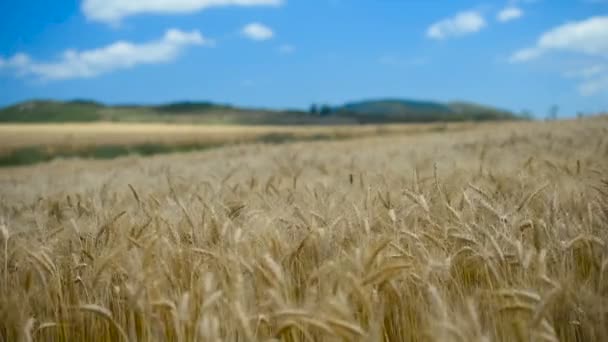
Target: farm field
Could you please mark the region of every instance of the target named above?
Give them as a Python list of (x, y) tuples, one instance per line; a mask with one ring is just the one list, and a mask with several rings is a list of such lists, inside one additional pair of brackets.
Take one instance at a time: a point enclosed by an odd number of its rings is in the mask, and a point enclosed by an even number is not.
[(69, 126), (20, 126), (23, 132), (0, 126), (3, 148), (72, 144), (79, 146), (100, 142), (134, 144), (163, 141), (176, 144), (181, 139), (224, 139), (226, 135), (243, 143), (204, 151), (140, 157), (131, 155), (111, 160), (68, 159), (28, 166), (0, 168), (0, 341), (543, 341), (608, 341), (608, 116), (563, 121), (407, 126), (386, 126), (391, 134), (377, 134), (379, 127), (302, 129), (286, 128), (285, 134), (348, 134), (347, 140), (297, 141), (276, 145), (247, 137), (275, 133), (274, 128), (206, 127), (168, 129), (164, 126), (116, 126), (104, 124)]
[(0, 143), (2, 152), (24, 147), (37, 146), (72, 148), (111, 144), (120, 145), (134, 145), (146, 143), (167, 144), (234, 142), (238, 141), (247, 142), (270, 134), (283, 135), (291, 135), (295, 138), (302, 137), (353, 137), (397, 133), (415, 133), (439, 130), (461, 129), (472, 126), (472, 123), (395, 124), (375, 125), (297, 126), (250, 126), (228, 125), (137, 123), (74, 123), (52, 124), (0, 124)]
[(139, 154), (148, 155), (171, 152), (199, 150), (221, 146), (256, 142), (267, 143), (280, 143), (294, 141), (349, 139), (366, 136), (377, 136), (397, 134), (418, 134), (426, 132), (460, 130), (471, 127), (474, 123), (440, 123), (418, 124), (308, 126), (250, 126), (228, 125), (141, 123), (66, 123), (60, 124), (44, 123), (42, 124), (0, 124), (0, 165), (7, 166), (26, 164), (51, 160), (56, 157), (74, 157), (111, 158), (127, 154)]

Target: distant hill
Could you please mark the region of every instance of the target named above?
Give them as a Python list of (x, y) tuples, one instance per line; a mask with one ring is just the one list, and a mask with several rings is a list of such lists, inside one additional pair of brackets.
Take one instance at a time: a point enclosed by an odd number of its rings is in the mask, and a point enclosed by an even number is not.
[(479, 121), (482, 120), (507, 120), (516, 118), (520, 118), (518, 116), (508, 111), (495, 108), (489, 106), (481, 105), (473, 103), (465, 102), (451, 102), (447, 104), (449, 108), (458, 115), (463, 116), (468, 119)]
[(335, 109), (336, 115), (353, 117), (362, 122), (368, 122), (372, 123), (381, 122), (422, 122), (445, 121), (472, 121), (495, 120), (510, 120), (519, 118), (515, 115), (507, 111), (473, 103), (461, 102), (454, 102), (445, 104), (436, 102), (392, 99), (387, 99), (383, 100), (374, 100), (348, 103)]
[(99, 114), (100, 110), (104, 106), (92, 101), (74, 100), (76, 101), (63, 102), (48, 100), (33, 100), (10, 106), (0, 110), (0, 122), (85, 122), (102, 120)]
[(450, 112), (450, 108), (442, 104), (434, 102), (392, 99), (388, 99), (384, 100), (373, 100), (348, 103), (339, 108), (345, 111), (363, 114), (390, 115), (401, 115), (405, 113), (411, 113), (426, 114)]
[(223, 109), (230, 109), (233, 107), (226, 105), (221, 105), (210, 102), (195, 102), (186, 101), (182, 102), (176, 102), (160, 105), (153, 108), (160, 112), (179, 114), (182, 113), (188, 113), (203, 112), (212, 110)]
[(20, 103), (0, 109), (0, 122), (31, 123), (56, 122), (86, 122), (101, 121), (124, 122), (152, 122), (226, 124), (263, 125), (318, 125), (411, 122), (504, 120), (517, 119), (518, 117), (507, 111), (472, 103), (463, 102), (441, 103), (436, 102), (393, 99), (354, 102), (335, 107), (322, 106), (320, 111), (313, 110), (309, 111), (293, 110), (282, 111), (262, 109), (239, 108), (228, 105), (209, 102), (195, 102), (185, 101), (151, 106), (145, 105), (107, 105), (91, 100), (80, 99), (69, 101), (35, 100)]

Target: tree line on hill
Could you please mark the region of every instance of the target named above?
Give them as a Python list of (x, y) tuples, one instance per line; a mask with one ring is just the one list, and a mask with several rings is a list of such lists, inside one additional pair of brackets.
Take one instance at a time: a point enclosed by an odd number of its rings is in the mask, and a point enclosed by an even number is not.
[(188, 101), (154, 105), (108, 105), (90, 100), (57, 101), (49, 100), (35, 100), (20, 103), (0, 109), (0, 122), (86, 122), (97, 121), (162, 122), (220, 123), (239, 124), (278, 124), (282, 125), (305, 124), (350, 124), (416, 122), (513, 120), (526, 119), (525, 115), (518, 115), (506, 110), (468, 102), (452, 102), (446, 103), (397, 99), (380, 99), (346, 103), (339, 106), (313, 103), (307, 110), (280, 110), (244, 108), (210, 102), (196, 102)]

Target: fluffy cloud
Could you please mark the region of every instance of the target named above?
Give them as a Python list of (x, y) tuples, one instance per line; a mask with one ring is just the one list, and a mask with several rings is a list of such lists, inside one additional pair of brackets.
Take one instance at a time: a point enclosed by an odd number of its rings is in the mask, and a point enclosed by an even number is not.
[(143, 13), (166, 14), (191, 13), (213, 7), (232, 6), (280, 6), (285, 0), (84, 0), (82, 4), (82, 10), (87, 18), (91, 20), (109, 23), (114, 23), (119, 22), (122, 18)]
[(0, 69), (6, 69), (14, 71), (17, 75), (37, 77), (42, 80), (61, 80), (81, 78), (90, 78), (117, 70), (131, 68), (137, 65), (165, 63), (175, 60), (184, 49), (193, 45), (209, 45), (213, 43), (203, 37), (198, 31), (186, 32), (175, 29), (169, 29), (160, 40), (139, 44), (123, 41), (119, 41), (101, 48), (83, 51), (71, 50), (66, 50), (58, 61), (41, 62), (35, 61), (25, 54), (19, 53), (0, 63)]
[(597, 63), (575, 71), (571, 71), (565, 74), (566, 77), (578, 79), (580, 83), (578, 87), (579, 93), (583, 96), (591, 96), (608, 94), (608, 65), (606, 61), (608, 57), (608, 16), (596, 16), (581, 21), (571, 22), (554, 28), (541, 35), (534, 46), (517, 51), (511, 56), (510, 61), (514, 63), (521, 63), (536, 59), (545, 54), (556, 51), (568, 52), (586, 56)]
[(608, 64), (594, 64), (578, 70), (570, 71), (564, 74), (565, 77), (578, 79), (580, 83), (578, 87), (579, 93), (583, 96), (592, 96), (600, 94), (608, 94)]
[(18, 53), (7, 59), (0, 58), (0, 71), (4, 69), (15, 70), (19, 76), (24, 74), (26, 67), (32, 62), (29, 56), (23, 53)]
[(535, 59), (542, 55), (543, 53), (542, 49), (534, 48), (525, 48), (527, 49), (522, 49), (518, 51), (511, 55), (510, 60), (513, 63), (523, 62)]
[(483, 16), (478, 11), (465, 11), (457, 14), (453, 17), (442, 20), (430, 26), (427, 31), (427, 37), (434, 39), (443, 39), (451, 37), (456, 37), (474, 33), (479, 31), (486, 26), (486, 22)]
[(608, 16), (599, 16), (576, 22), (571, 22), (555, 28), (541, 35), (535, 46), (518, 51), (511, 56), (511, 62), (525, 62), (536, 58), (550, 51), (565, 51), (579, 53), (594, 56), (608, 57)]
[(501, 22), (507, 22), (521, 18), (523, 15), (523, 10), (517, 7), (506, 7), (497, 14), (497, 20)]
[(608, 73), (608, 66), (599, 64), (595, 64), (597, 65), (592, 65), (582, 69), (568, 72), (564, 74), (566, 77), (575, 78), (582, 78), (587, 79), (604, 73)]
[(582, 96), (592, 96), (600, 94), (604, 94), (608, 95), (608, 74), (607, 74), (597, 78), (587, 80), (580, 84), (578, 88), (579, 92)]
[(249, 38), (253, 40), (259, 41), (263, 41), (268, 40), (273, 38), (274, 34), (272, 29), (260, 23), (255, 22), (245, 26), (242, 30), (242, 34)]

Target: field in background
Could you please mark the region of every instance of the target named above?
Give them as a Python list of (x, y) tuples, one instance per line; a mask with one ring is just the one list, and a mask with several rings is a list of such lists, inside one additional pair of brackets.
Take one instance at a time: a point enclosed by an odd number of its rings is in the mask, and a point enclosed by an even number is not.
[(377, 125), (317, 126), (253, 126), (166, 124), (152, 123), (67, 123), (65, 124), (0, 124), (0, 164), (5, 166), (29, 164), (61, 157), (111, 158), (127, 154), (149, 155), (169, 152), (199, 150), (227, 145), (257, 142), (262, 143), (278, 143), (298, 141), (347, 139), (358, 137), (400, 134), (408, 135), (436, 131), (447, 131), (465, 129), (473, 123), (399, 124)]
[(123, 158), (110, 161), (63, 160), (26, 167), (0, 169), (0, 340), (111, 341), (466, 341), (608, 341), (608, 117), (542, 123), (526, 122), (470, 126), (457, 130), (429, 130), (425, 132), (335, 141), (309, 141), (277, 145), (244, 144), (195, 153)]

